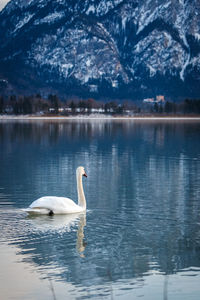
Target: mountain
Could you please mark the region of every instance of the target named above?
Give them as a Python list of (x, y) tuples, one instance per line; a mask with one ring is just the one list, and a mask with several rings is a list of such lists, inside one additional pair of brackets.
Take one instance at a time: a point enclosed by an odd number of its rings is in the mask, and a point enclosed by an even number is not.
[(46, 94), (53, 91), (63, 95), (68, 95), (104, 97), (141, 99), (161, 94), (174, 99), (186, 97), (199, 97), (200, 90), (200, 0), (194, 0), (109, 0), (11, 0), (0, 14), (0, 88), (7, 92), (27, 93), (40, 92)]

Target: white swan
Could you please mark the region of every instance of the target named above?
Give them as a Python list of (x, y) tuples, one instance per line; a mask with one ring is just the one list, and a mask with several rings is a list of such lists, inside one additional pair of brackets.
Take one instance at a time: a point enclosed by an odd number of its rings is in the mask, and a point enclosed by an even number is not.
[(88, 177), (87, 176), (85, 172), (84, 167), (81, 166), (77, 168), (76, 173), (77, 182), (78, 202), (78, 206), (75, 202), (68, 198), (62, 197), (48, 196), (42, 197), (36, 200), (26, 209), (23, 210), (27, 212), (27, 213), (32, 214), (46, 214), (50, 215), (57, 214), (69, 214), (83, 212), (86, 210), (86, 201), (83, 189), (82, 180), (82, 176)]

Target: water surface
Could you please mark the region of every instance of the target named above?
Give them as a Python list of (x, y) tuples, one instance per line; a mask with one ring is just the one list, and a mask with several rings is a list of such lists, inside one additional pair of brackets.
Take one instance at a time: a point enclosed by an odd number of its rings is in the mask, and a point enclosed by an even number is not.
[[(1, 264), (0, 283), (2, 299), (87, 299), (92, 298), (99, 299), (199, 299), (200, 295), (200, 176), (200, 121), (113, 121), (109, 120), (99, 121), (38, 121), (0, 121), (0, 260)], [(67, 196), (76, 201), (77, 197), (76, 193), (75, 170), (78, 165), (84, 165), (89, 178), (83, 180), (88, 208), (86, 214), (66, 216), (47, 216), (32, 218), (26, 216), (22, 209), (26, 207), (34, 200), (45, 195)]]

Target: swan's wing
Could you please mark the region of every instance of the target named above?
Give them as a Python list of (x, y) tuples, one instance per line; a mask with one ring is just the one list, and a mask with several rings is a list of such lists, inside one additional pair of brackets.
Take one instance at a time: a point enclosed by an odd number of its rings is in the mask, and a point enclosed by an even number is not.
[(31, 209), (37, 209), (39, 208), (48, 209), (49, 211), (53, 211), (53, 213), (61, 214), (64, 213), (74, 213), (79, 212), (82, 210), (80, 208), (75, 202), (68, 198), (63, 197), (45, 196), (34, 201), (30, 206)]
[(33, 202), (32, 203), (30, 206), (31, 208), (42, 207), (48, 207), (50, 210), (52, 207), (59, 206), (65, 207), (66, 205), (75, 206), (76, 206), (75, 202), (68, 198), (62, 197), (50, 196), (46, 196), (38, 199)]
[(22, 211), (28, 213), (32, 215), (36, 214), (36, 215), (40, 214), (44, 215), (49, 214), (51, 210), (50, 210), (46, 208), (31, 208), (29, 207), (25, 209), (22, 209)]

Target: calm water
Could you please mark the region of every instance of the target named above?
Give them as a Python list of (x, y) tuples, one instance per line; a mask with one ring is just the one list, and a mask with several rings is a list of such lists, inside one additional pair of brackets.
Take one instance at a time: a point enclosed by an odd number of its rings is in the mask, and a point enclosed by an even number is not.
[[(46, 121), (0, 122), (0, 283), (1, 299), (90, 299), (160, 299), (167, 300), (171, 299), (192, 300), (200, 299), (200, 122), (164, 121), (72, 121), (64, 122)], [(76, 201), (75, 168), (80, 165), (84, 165), (89, 177), (83, 180), (88, 209), (86, 215), (29, 217), (20, 209), (27, 207), (34, 200), (44, 195), (68, 196)]]

